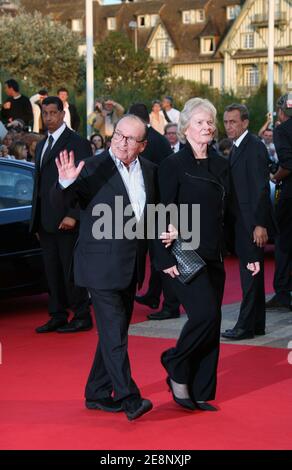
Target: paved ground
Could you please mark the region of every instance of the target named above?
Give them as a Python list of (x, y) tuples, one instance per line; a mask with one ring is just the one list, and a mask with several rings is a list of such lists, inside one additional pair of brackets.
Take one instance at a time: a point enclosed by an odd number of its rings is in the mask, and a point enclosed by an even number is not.
[[(289, 341), (292, 341), (292, 312), (267, 311), (266, 336), (256, 336), (254, 339), (232, 342), (221, 337), (222, 343), (231, 343), (264, 346), (279, 348), (287, 348)], [(182, 315), (177, 319), (173, 319), (158, 321), (145, 321), (130, 326), (130, 335), (167, 338), (177, 338), (186, 319), (186, 315)], [(239, 307), (238, 303), (223, 306), (223, 318), (221, 331), (234, 326), (238, 315)], [(148, 313), (151, 313), (150, 308)]]

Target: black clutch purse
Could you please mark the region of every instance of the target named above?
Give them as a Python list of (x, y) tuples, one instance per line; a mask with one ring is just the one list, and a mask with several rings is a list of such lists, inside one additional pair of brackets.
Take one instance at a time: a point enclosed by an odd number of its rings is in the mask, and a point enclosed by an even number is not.
[(198, 255), (194, 249), (189, 250), (183, 249), (182, 245), (188, 243), (180, 238), (179, 238), (174, 241), (172, 245), (171, 250), (172, 255), (176, 258), (178, 270), (180, 275), (176, 278), (184, 284), (188, 284), (196, 276), (197, 276), (206, 265), (205, 261)]

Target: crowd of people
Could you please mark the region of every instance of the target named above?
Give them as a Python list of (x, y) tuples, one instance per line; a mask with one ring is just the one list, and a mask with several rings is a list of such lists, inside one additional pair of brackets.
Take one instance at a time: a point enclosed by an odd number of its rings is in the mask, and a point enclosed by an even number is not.
[[(17, 82), (11, 78), (4, 86), (8, 97), (0, 112), (3, 119), (1, 157), (33, 161), (36, 166), (30, 231), (39, 235), (49, 289), (49, 321), (35, 329), (39, 333), (73, 333), (91, 329), (93, 325), (89, 305), (93, 305), (99, 340), (85, 390), (86, 408), (113, 412), (124, 411), (129, 420), (136, 419), (152, 409), (151, 400), (143, 398), (132, 376), (128, 352), (128, 330), (135, 300), (155, 310), (159, 305), (161, 292), (164, 298), (161, 311), (148, 314), (150, 321), (179, 317), (181, 304), (188, 317), (175, 346), (162, 353), (161, 360), (174, 401), (184, 409), (212, 411), (217, 409), (208, 402), (215, 399), (220, 336), (235, 341), (266, 334), (266, 309), (273, 308), (291, 311), (292, 197), (292, 101), (290, 95), (283, 95), (277, 103), (278, 121), (274, 130), (270, 114), (257, 137), (249, 131), (249, 112), (245, 105), (236, 102), (225, 108), (224, 121), (226, 136), (220, 143), (216, 139), (216, 109), (208, 99), (192, 98), (186, 102), (181, 112), (174, 108), (171, 96), (153, 102), (150, 113), (145, 103), (133, 103), (126, 112), (120, 104), (109, 98), (97, 100), (88, 121), (92, 129), (90, 140), (80, 137), (77, 131), (81, 122), (76, 109), (69, 101), (68, 89), (60, 88), (57, 96), (50, 96), (44, 89), (29, 99), (20, 94)], [(171, 250), (173, 239), (182, 232), (180, 226), (175, 227), (169, 219), (164, 232), (156, 235), (155, 240), (120, 237), (106, 239), (93, 236), (97, 204), (107, 204), (115, 212), (115, 196), (122, 196), (124, 207), (130, 205), (136, 225), (147, 219), (148, 207), (159, 203), (166, 207), (172, 204), (179, 208), (188, 207), (188, 230), (191, 234), (194, 223), (193, 204), (200, 204), (200, 241), (196, 251), (205, 263), (204, 269), (186, 284), (181, 281), (176, 259)], [(229, 252), (237, 254), (239, 261), (242, 297), (238, 318), (234, 327), (221, 333), (221, 307), (225, 283), (224, 256)], [(275, 241), (275, 296), (266, 303), (264, 283), (264, 247), (270, 239)], [(150, 256), (151, 274), (147, 292), (142, 297), (135, 292), (143, 284), (147, 251)], [(124, 228), (129, 223), (129, 214), (124, 210), (121, 223)], [(271, 184), (278, 188), (276, 201), (271, 200)], [(73, 318), (68, 322), (69, 311), (73, 312)], [(69, 275), (73, 263), (74, 275)]]

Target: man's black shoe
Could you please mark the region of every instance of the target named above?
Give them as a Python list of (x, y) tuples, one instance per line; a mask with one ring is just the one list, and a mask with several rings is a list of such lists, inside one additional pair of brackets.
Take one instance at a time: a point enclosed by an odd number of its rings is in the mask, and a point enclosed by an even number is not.
[(172, 313), (168, 311), (164, 310), (160, 310), (162, 311), (155, 312), (148, 315), (147, 316), (148, 319), (151, 320), (163, 320), (167, 319), (178, 318), (180, 317), (180, 313)]
[(120, 401), (114, 401), (112, 397), (104, 397), (106, 398), (102, 398), (95, 400), (85, 400), (85, 405), (87, 409), (94, 410), (100, 410), (110, 412), (114, 412), (112, 413), (123, 411), (123, 409), (122, 405)]
[(41, 326), (36, 328), (35, 331), (38, 333), (46, 333), (56, 331), (57, 329), (66, 325), (68, 325), (67, 319), (62, 319), (64, 320), (59, 319), (51, 318), (47, 323)]
[(275, 296), (270, 299), (270, 300), (266, 302), (265, 307), (267, 309), (275, 310), (279, 310), (283, 312), (290, 312), (292, 309), (291, 305), (287, 304), (284, 304), (278, 301)]
[(153, 408), (153, 405), (151, 401), (147, 399), (139, 398), (141, 399), (129, 400), (124, 400), (123, 405), (123, 409), (127, 417), (130, 421), (138, 418), (149, 411)]
[(149, 306), (150, 308), (155, 309), (159, 307), (160, 300), (154, 299), (146, 295), (141, 295), (143, 296), (136, 295), (135, 297), (135, 301), (140, 304)]
[[(257, 329), (254, 334), (257, 336), (265, 335), (266, 334), (264, 329)], [(233, 329), (228, 329), (224, 331), (226, 332), (224, 333), (231, 332), (233, 331)]]
[(58, 333), (70, 333), (82, 331), (87, 331), (92, 329), (93, 325), (91, 318), (85, 319), (83, 319), (73, 318), (70, 322), (59, 328), (57, 330)]
[(259, 330), (255, 330), (255, 335), (258, 336), (264, 335), (266, 334), (264, 329), (257, 329)]
[(246, 332), (245, 330), (238, 328), (239, 329), (227, 330), (220, 335), (224, 338), (235, 340), (250, 339), (254, 338), (254, 334), (250, 332)]

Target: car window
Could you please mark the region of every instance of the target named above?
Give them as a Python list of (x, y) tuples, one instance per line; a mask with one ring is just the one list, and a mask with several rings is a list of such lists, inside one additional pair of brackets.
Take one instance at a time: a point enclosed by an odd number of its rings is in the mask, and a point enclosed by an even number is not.
[(1, 165), (0, 174), (0, 210), (10, 208), (16, 207), (27, 206), (31, 205), (32, 201), (33, 187), (33, 176), (32, 172), (23, 168)]

